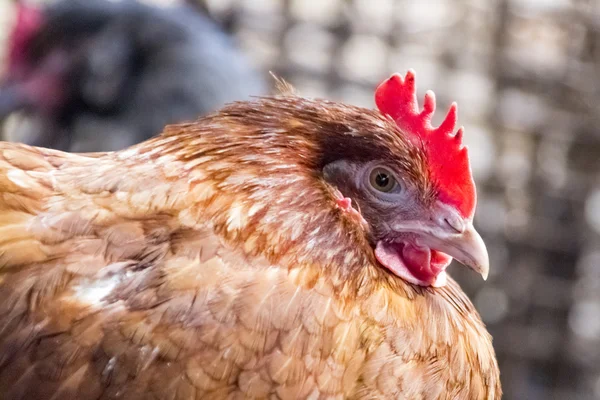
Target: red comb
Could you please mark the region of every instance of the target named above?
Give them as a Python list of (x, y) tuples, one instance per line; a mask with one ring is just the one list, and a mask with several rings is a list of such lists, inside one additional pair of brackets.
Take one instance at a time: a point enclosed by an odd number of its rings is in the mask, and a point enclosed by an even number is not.
[(13, 74), (18, 72), (19, 68), (25, 63), (27, 48), (34, 37), (39, 31), (43, 23), (43, 16), (41, 10), (35, 7), (26, 5), (22, 2), (18, 2), (16, 12), (16, 22), (11, 34), (8, 53), (9, 73)]
[(380, 112), (391, 116), (402, 130), (424, 145), (428, 158), (430, 173), (436, 183), (440, 198), (443, 202), (455, 206), (464, 217), (469, 218), (473, 216), (476, 203), (476, 193), (469, 163), (467, 149), (462, 143), (463, 127), (455, 133), (457, 118), (457, 105), (453, 102), (446, 117), (439, 127), (435, 128), (431, 125), (431, 118), (435, 110), (435, 94), (431, 91), (427, 92), (424, 99), (423, 111), (419, 112), (415, 87), (415, 76), (413, 71), (409, 69), (404, 80), (401, 75), (395, 74), (379, 85), (375, 94), (375, 101)]

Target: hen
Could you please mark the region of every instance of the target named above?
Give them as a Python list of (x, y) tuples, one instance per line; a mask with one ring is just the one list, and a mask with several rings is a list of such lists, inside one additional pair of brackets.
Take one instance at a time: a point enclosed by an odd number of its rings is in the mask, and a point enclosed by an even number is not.
[(455, 136), (456, 105), (436, 130), (429, 123), (435, 105), (433, 93), (427, 93), (422, 112), (417, 107), (413, 72), (404, 78), (396, 74), (381, 84), (376, 93), (377, 111), (288, 94), (235, 103), (197, 122), (167, 127), (161, 136), (119, 152), (79, 155), (9, 143), (0, 146), (0, 391), (5, 399), (219, 399), (223, 398), (338, 399), (501, 399), (499, 374), (491, 339), (471, 302), (445, 271), (452, 257), (487, 277), (489, 256), (472, 223), (476, 197), (466, 149), (461, 144), (462, 129)]
[(29, 124), (20, 124), (21, 129), (10, 132), (12, 140), (40, 146), (77, 152), (119, 150), (157, 135), (168, 124), (189, 121), (218, 109), (228, 102), (247, 99), (251, 95), (259, 95), (265, 91), (264, 82), (235, 47), (230, 37), (204, 15), (186, 6), (156, 7), (134, 1), (82, 0), (63, 0), (41, 8), (18, 4), (17, 22), (11, 34), (6, 75), (0, 85), (0, 118), (16, 110), (25, 110)]

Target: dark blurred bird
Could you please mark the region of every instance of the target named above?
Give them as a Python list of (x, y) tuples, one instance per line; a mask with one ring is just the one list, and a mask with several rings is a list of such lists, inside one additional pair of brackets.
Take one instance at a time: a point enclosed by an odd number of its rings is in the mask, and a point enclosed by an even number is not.
[(41, 8), (18, 4), (17, 21), (10, 37), (7, 72), (0, 86), (0, 118), (18, 110), (24, 110), (34, 126), (23, 124), (23, 128), (13, 134), (12, 139), (39, 146), (75, 151), (107, 151), (121, 149), (159, 133), (166, 124), (192, 120), (217, 109), (226, 103), (265, 93), (265, 84), (240, 53), (230, 38), (212, 21), (197, 10), (185, 5), (165, 8), (151, 6), (133, 1), (69, 0)]

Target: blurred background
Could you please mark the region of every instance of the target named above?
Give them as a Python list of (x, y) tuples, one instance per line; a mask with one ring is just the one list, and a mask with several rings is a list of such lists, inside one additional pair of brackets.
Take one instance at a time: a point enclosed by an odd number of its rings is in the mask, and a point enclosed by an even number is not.
[[(304, 96), (329, 98), (372, 108), (374, 87), (392, 72), (416, 71), (420, 100), (427, 89), (436, 90), (440, 119), (452, 100), (459, 103), (459, 122), (464, 125), (479, 193), (477, 221), (492, 258), (491, 275), (485, 284), (474, 275), (456, 268), (451, 271), (469, 294), (494, 337), (506, 399), (600, 399), (600, 2), (594, 0), (200, 0), (187, 4), (204, 19), (193, 19), (191, 9), (154, 8), (150, 11), (116, 6), (113, 0), (94, 11), (112, 22), (90, 30), (97, 18), (77, 18), (86, 29), (73, 35), (84, 40), (66, 40), (57, 52), (41, 50), (53, 35), (45, 34), (45, 43), (35, 43), (38, 60), (33, 68), (48, 65), (46, 83), (28, 83), (57, 101), (5, 100), (0, 96), (6, 139), (45, 143), (30, 132), (54, 132), (50, 146), (75, 150), (99, 150), (117, 148), (159, 132), (163, 124), (209, 112), (224, 102), (270, 91), (269, 70), (291, 82)], [(9, 35), (18, 20), (15, 3), (3, 0), (0, 4), (0, 39), (5, 76), (11, 75)], [(139, 76), (149, 71), (142, 60), (159, 69), (161, 57), (150, 57), (169, 48), (166, 70), (150, 78), (156, 101), (149, 103)], [(38, 62), (73, 50), (77, 57), (63, 57), (62, 62)], [(126, 96), (136, 97), (135, 110), (123, 111)], [(185, 1), (144, 1), (148, 4), (171, 7)], [(175, 35), (170, 24), (187, 26), (186, 37)], [(67, 94), (56, 97), (59, 84), (68, 87)], [(121, 81), (110, 86), (103, 79), (119, 76)], [(63, 65), (75, 58), (76, 73)], [(104, 7), (117, 7), (115, 14), (103, 15)], [(110, 96), (104, 88), (125, 85)], [(35, 17), (20, 19), (35, 27)], [(189, 87), (192, 93), (181, 97), (182, 87)], [(173, 66), (173, 59), (183, 60), (183, 66)], [(119, 133), (107, 139), (107, 129)], [(76, 27), (61, 28), (72, 35)], [(211, 46), (212, 50), (189, 55)], [(133, 23), (123, 16), (134, 15)], [(151, 29), (143, 24), (149, 18)], [(129, 28), (119, 36), (122, 26)]]

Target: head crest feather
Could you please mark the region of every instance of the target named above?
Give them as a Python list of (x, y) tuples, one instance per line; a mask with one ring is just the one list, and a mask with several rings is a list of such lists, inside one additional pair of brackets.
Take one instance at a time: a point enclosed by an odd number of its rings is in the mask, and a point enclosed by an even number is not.
[(476, 202), (476, 193), (470, 167), (467, 149), (462, 143), (463, 130), (462, 126), (455, 134), (457, 119), (457, 103), (452, 104), (447, 115), (439, 127), (435, 128), (431, 125), (431, 118), (436, 108), (435, 95), (431, 90), (427, 92), (424, 99), (423, 110), (419, 111), (417, 100), (415, 82), (415, 73), (410, 69), (404, 78), (400, 74), (395, 74), (378, 86), (375, 95), (375, 102), (380, 112), (389, 115), (403, 131), (417, 143), (422, 143), (427, 155), (430, 174), (434, 180), (438, 191), (440, 200), (456, 207), (463, 217), (471, 218), (474, 213)]

